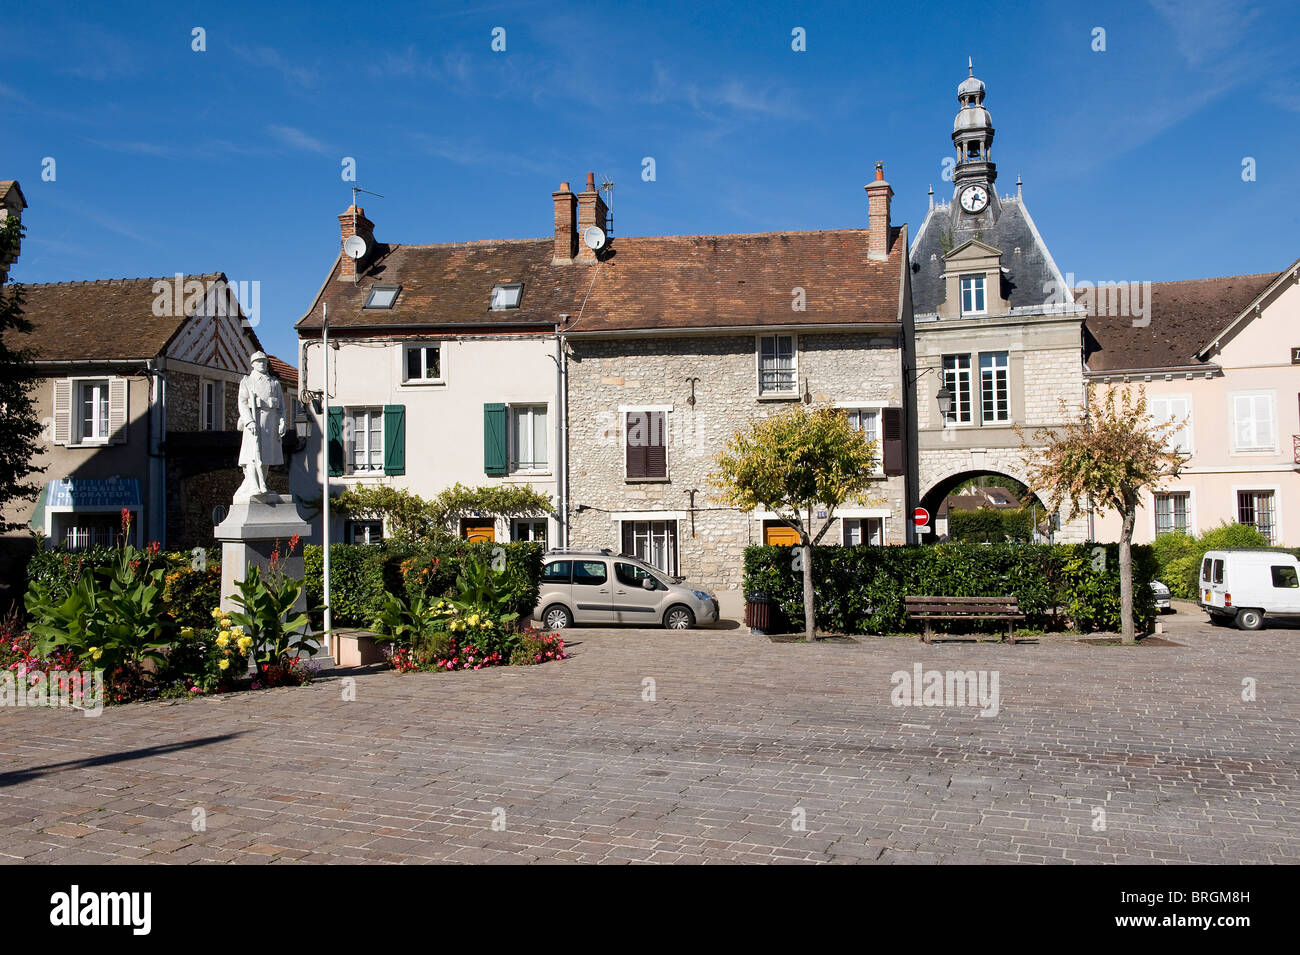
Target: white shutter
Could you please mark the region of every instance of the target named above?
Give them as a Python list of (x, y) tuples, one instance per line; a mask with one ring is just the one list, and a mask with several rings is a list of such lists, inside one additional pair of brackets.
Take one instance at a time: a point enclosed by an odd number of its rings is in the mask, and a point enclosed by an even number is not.
[(1272, 448), (1276, 447), (1274, 418), (1273, 411), (1273, 403), (1271, 395), (1260, 395), (1255, 397), (1255, 413), (1257, 441), (1257, 446), (1263, 448)]
[(109, 378), (109, 411), (108, 430), (110, 443), (120, 444), (127, 442), (128, 398), (128, 380), (121, 378)]
[(56, 379), (53, 383), (54, 390), (53, 401), (53, 439), (55, 444), (68, 445), (72, 440), (71, 422), (72, 388), (72, 382), (68, 379)]

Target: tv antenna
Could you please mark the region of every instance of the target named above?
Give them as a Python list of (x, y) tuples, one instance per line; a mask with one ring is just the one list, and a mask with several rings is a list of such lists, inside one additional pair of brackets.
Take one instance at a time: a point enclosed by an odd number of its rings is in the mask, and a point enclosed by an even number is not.
[(603, 192), (607, 195), (607, 218), (605, 232), (608, 238), (614, 237), (614, 188), (615, 184), (612, 178), (602, 177), (602, 182), (599, 190)]
[[(356, 233), (357, 205), (357, 193), (363, 193), (384, 199), (384, 196), (355, 185), (351, 188), (352, 196), (350, 208), (352, 216), (353, 235), (345, 241), (343, 247), (344, 253), (355, 261), (359, 261), (367, 252), (367, 241)], [(359, 279), (354, 268), (353, 277), (354, 287)]]

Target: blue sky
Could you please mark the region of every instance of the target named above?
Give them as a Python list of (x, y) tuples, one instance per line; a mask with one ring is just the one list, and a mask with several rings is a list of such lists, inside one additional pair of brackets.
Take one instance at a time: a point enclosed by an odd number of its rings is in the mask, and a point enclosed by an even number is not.
[[(355, 157), (358, 184), (386, 196), (362, 201), (381, 241), (420, 243), (550, 234), (551, 193), (564, 178), (579, 186), (588, 170), (615, 181), (616, 234), (685, 234), (865, 226), (865, 185), (880, 159), (895, 192), (893, 221), (920, 225), (931, 183), (941, 198), (952, 192), (940, 175), (968, 54), (988, 88), (1001, 192), (1023, 177), (1026, 202), (1061, 268), (1085, 280), (1163, 280), (1278, 270), (1300, 256), (1300, 60), (1288, 46), (1300, 33), (1297, 4), (1159, 0), (1148, 3), (867, 5), (863, 4), (551, 3), (438, 4), (252, 3), (14, 4), (7, 10), (0, 70), (0, 178), (18, 178), (29, 201), (28, 234), (14, 279), (29, 282), (223, 271), (233, 280), (261, 282), (259, 334), (268, 349), (292, 360), (295, 322), (308, 306), (338, 250), (337, 216), (351, 199), (341, 160)], [(206, 52), (191, 49), (194, 27), (206, 30)], [(795, 27), (806, 30), (806, 52), (790, 48)], [(490, 49), (496, 27), (505, 28), (505, 52)], [(643, 158), (654, 157), (656, 180), (642, 180)], [(42, 181), (44, 158), (55, 159), (55, 181)], [(1095, 28), (1105, 29), (1105, 51), (1093, 51)], [(1254, 159), (1255, 181), (1242, 178), (1245, 158)]]

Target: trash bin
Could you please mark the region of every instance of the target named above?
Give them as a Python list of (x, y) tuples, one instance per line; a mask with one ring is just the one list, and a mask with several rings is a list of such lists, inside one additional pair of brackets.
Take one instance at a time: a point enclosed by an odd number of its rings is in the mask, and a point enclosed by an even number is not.
[(768, 594), (761, 592), (746, 593), (746, 601), (745, 622), (754, 633), (764, 634), (770, 631), (772, 624), (772, 600)]

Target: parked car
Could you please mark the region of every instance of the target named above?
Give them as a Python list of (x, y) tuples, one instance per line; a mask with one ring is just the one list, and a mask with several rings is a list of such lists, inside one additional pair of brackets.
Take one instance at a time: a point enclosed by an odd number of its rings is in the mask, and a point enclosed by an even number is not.
[(1198, 604), (1209, 614), (1211, 622), (1222, 625), (1232, 621), (1241, 629), (1257, 630), (1264, 626), (1265, 614), (1284, 615), (1300, 615), (1300, 563), (1295, 556), (1285, 552), (1259, 549), (1208, 551), (1202, 559), (1198, 592)]
[(540, 583), (539, 599), (534, 615), (547, 629), (558, 630), (577, 624), (614, 624), (638, 626), (662, 626), (668, 629), (685, 629), (716, 622), (719, 615), (717, 597), (699, 588), (671, 577), (637, 558), (614, 554), (608, 550), (554, 550), (544, 557)]
[(1163, 612), (1171, 610), (1171, 591), (1163, 582), (1154, 580), (1149, 583), (1154, 594), (1156, 606), (1159, 611)]

